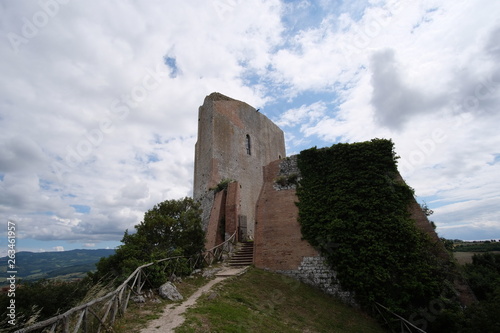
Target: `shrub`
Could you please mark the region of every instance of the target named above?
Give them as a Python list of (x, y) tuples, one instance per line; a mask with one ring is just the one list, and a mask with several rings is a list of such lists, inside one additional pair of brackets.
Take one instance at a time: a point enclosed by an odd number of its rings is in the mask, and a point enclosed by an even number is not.
[(420, 307), (426, 307), (431, 300), (439, 297), (444, 290), (445, 268), (440, 263), (435, 246), (428, 236), (419, 230), (410, 216), (407, 208), (413, 197), (413, 190), (398, 178), (397, 165), (392, 140), (375, 139), (368, 142), (349, 144), (338, 144), (322, 149), (313, 148), (300, 152), (298, 164), (302, 177), (297, 191), (300, 222), (303, 236), (325, 256), (334, 270), (343, 288), (353, 291), (359, 304), (367, 310), (371, 309), (374, 302), (379, 302), (400, 315), (407, 316)]

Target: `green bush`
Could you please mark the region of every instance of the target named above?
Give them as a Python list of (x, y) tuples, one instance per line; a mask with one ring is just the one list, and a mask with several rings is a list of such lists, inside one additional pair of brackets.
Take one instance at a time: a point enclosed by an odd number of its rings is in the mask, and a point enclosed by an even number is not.
[(413, 199), (413, 190), (398, 178), (397, 165), (392, 140), (375, 139), (368, 142), (349, 144), (336, 144), (329, 148), (304, 150), (299, 155), (298, 164), (302, 177), (297, 191), (300, 222), (303, 236), (324, 255), (338, 274), (338, 278), (343, 288), (354, 292), (357, 302), (368, 311), (375, 301), (404, 316), (408, 316), (418, 308), (427, 306), (431, 300), (441, 297), (445, 286), (445, 269), (436, 255), (439, 251), (427, 235), (418, 230), (409, 214), (408, 206)]
[(231, 179), (224, 178), (214, 187), (210, 188), (210, 190), (212, 190), (216, 193), (223, 191), (227, 189), (229, 184), (235, 180)]
[(481, 332), (491, 332), (500, 333), (500, 318), (499, 314), (500, 304), (500, 254), (486, 253), (478, 255), (474, 255), (472, 264), (466, 264), (464, 269), (470, 286), (478, 298), (479, 302), (466, 309), (465, 314), (465, 323), (462, 332), (466, 333)]
[(275, 179), (275, 183), (283, 187), (289, 186), (298, 185), (298, 178), (299, 178), (298, 174), (294, 173), (293, 174), (287, 175), (281, 175)]
[(115, 279), (118, 284), (128, 277), (138, 266), (168, 257), (181, 256), (185, 258), (153, 265), (147, 269), (149, 281), (154, 288), (165, 281), (173, 271), (177, 275), (189, 274), (188, 258), (196, 256), (204, 250), (204, 234), (201, 224), (201, 211), (198, 204), (190, 198), (185, 198), (180, 200), (168, 200), (156, 205), (146, 213), (142, 222), (135, 226), (136, 232), (131, 234), (126, 230), (122, 240), (123, 245), (119, 247), (114, 255), (100, 260), (97, 264), (97, 272), (91, 275), (95, 282), (101, 279), (108, 280)]

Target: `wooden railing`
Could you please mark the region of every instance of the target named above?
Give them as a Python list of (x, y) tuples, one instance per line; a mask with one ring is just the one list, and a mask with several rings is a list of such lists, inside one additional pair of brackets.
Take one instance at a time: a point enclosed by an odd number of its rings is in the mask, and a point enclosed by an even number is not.
[(236, 236), (237, 230), (224, 242), (210, 249), (205, 251), (203, 258), (204, 262), (208, 265), (211, 265), (212, 263), (222, 261), (224, 255), (229, 255), (233, 251), (236, 240)]
[[(392, 321), (392, 326), (395, 322), (399, 323), (401, 333), (415, 333), (413, 332), (422, 333), (426, 333), (425, 331), (417, 327), (407, 320), (393, 312), (381, 304), (377, 302), (374, 303), (375, 308), (379, 313), (382, 317), (388, 326), (392, 328), (391, 323)], [(393, 319), (387, 319), (382, 310), (385, 310), (386, 314), (390, 314)]]
[[(188, 258), (180, 256), (167, 258), (163, 259), (137, 267), (133, 273), (118, 287), (114, 290), (103, 296), (73, 308), (60, 315), (51, 318), (34, 324), (16, 331), (15, 333), (41, 332), (86, 333), (99, 333), (102, 331), (112, 331), (112, 327), (116, 319), (125, 314), (130, 299), (132, 295), (140, 295), (143, 287), (148, 282), (148, 271), (145, 269), (153, 265), (168, 261), (178, 261), (187, 258), (191, 271), (203, 261), (205, 265), (210, 265), (223, 259), (224, 254), (229, 255), (233, 249), (236, 237), (236, 232), (229, 239), (213, 248), (206, 251), (192, 258)], [(168, 274), (174, 274), (175, 269)]]
[[(18, 330), (14, 333), (24, 333), (36, 331), (43, 332), (81, 332), (88, 333), (92, 332), (110, 331), (117, 317), (122, 316), (126, 311), (130, 298), (132, 294), (141, 294), (142, 289), (147, 281), (148, 274), (146, 268), (159, 263), (169, 261), (179, 261), (179, 259), (186, 259), (186, 257), (178, 256), (163, 259), (137, 267), (133, 273), (119, 286), (114, 290), (103, 296), (73, 308), (64, 313), (46, 320)], [(190, 266), (196, 265), (196, 261), (188, 259)], [(169, 273), (174, 273), (175, 269), (174, 270)]]

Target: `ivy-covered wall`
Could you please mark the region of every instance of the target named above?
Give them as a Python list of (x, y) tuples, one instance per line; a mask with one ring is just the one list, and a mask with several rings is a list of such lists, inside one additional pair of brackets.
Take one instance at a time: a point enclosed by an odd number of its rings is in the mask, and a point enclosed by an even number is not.
[(415, 202), (412, 189), (404, 183), (399, 175), (392, 140), (375, 139), (367, 142), (348, 144), (336, 144), (329, 148), (304, 150), (300, 154), (298, 160), (301, 177), (297, 190), (299, 214), (302, 236), (324, 256), (335, 271), (343, 288), (355, 292), (357, 303), (369, 310), (376, 301), (402, 315), (407, 315), (420, 307), (425, 307), (431, 300), (446, 296), (446, 266), (438, 255), (443, 248), (434, 239), (417, 227), (414, 220), (410, 218), (409, 206)]

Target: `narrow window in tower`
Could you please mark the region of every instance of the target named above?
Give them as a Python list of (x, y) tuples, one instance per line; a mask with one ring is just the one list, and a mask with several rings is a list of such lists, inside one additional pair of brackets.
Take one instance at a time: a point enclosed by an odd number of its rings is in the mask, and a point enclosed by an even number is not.
[(250, 155), (251, 155), (251, 139), (249, 135), (247, 133), (246, 138), (246, 146), (247, 154)]

